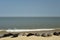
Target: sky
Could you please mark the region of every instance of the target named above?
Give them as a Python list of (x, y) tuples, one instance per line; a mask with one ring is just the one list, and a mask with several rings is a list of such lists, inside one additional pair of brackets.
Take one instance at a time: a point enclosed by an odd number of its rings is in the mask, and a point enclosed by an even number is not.
[(60, 0), (0, 0), (0, 17), (60, 17)]

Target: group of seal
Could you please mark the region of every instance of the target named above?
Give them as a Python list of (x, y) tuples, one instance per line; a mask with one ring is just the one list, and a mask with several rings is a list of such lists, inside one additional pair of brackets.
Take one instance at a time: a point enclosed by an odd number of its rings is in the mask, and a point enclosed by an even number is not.
[[(14, 34), (10, 33), (6, 34), (5, 34), (1, 36), (0, 37), (0, 38), (12, 36), (11, 38), (13, 38), (18, 37), (19, 33)], [(50, 33), (42, 33), (41, 36), (43, 37), (47, 37), (52, 36), (52, 34)], [(29, 37), (30, 36), (34, 36), (32, 35), (36, 36), (40, 36), (40, 34), (36, 33), (35, 34), (31, 33), (29, 33), (25, 36)], [(55, 36), (59, 36), (60, 34), (60, 32), (53, 32), (53, 36), (54, 34)]]
[(53, 36), (51, 35), (59, 36), (60, 34), (60, 32), (53, 32), (53, 34), (51, 33), (42, 33), (41, 35), (36, 33), (35, 34), (31, 33), (28, 34), (27, 37), (34, 35), (37, 36), (48, 37)]

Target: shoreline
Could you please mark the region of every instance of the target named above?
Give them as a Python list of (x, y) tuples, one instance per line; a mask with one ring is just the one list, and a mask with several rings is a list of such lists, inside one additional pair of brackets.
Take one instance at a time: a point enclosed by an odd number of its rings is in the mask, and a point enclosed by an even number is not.
[(25, 32), (36, 31), (45, 31), (56, 30), (54, 29), (9, 29), (5, 31), (8, 32)]
[(4, 30), (0, 30), (0, 34), (4, 34), (13, 33), (11, 34), (21, 33), (22, 36), (24, 33), (41, 33), (39, 34), (46, 33), (51, 33), (56, 32), (60, 32), (60, 28), (58, 29), (10, 29)]
[(60, 28), (51, 28), (49, 29), (45, 28), (43, 29), (0, 29), (0, 33), (1, 31), (12, 32), (24, 32), (27, 31), (25, 32), (32, 31), (49, 31), (56, 30), (60, 30)]
[(23, 32), (34, 31), (46, 31), (57, 30), (55, 29), (8, 29), (6, 30), (0, 30), (1, 31), (12, 32)]

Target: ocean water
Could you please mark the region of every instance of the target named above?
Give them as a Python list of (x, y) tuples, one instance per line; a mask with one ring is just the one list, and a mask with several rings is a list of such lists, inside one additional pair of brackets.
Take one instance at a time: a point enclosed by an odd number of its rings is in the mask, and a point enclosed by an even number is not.
[(0, 29), (16, 29), (14, 28), (19, 29), (38, 29), (41, 28), (39, 29), (44, 28), (60, 28), (60, 17), (0, 17)]

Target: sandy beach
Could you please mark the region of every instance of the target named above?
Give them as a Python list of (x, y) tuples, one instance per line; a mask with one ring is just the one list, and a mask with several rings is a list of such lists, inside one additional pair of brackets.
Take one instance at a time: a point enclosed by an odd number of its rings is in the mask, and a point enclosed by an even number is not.
[[(21, 31), (23, 33), (25, 32), (26, 33), (25, 31), (27, 30), (23, 31), (23, 32), (21, 30), (20, 35), (18, 35), (18, 37), (11, 38), (13, 37), (11, 36), (0, 38), (0, 40), (60, 40), (60, 35), (58, 36), (52, 34), (52, 36), (48, 36), (44, 37), (40, 35), (41, 36), (37, 36), (33, 35), (28, 37), (28, 35), (27, 37), (25, 33), (25, 36), (22, 36)], [(36, 31), (37, 30), (32, 30), (32, 32), (27, 32), (30, 33), (41, 33), (39, 34), (46, 33), (51, 33), (56, 32), (60, 32), (60, 29), (56, 30), (58, 29), (51, 31), (53, 30), (49, 30), (48, 28), (49, 31), (46, 30), (48, 29), (40, 29)], [(1, 34), (6, 32), (3, 32), (5, 31), (1, 32), (0, 31)], [(43, 31), (38, 31), (41, 30)], [(29, 29), (28, 31), (30, 31)], [(9, 29), (9, 31), (10, 31), (10, 30)], [(44, 30), (45, 30), (45, 31), (44, 32)], [(14, 32), (15, 32), (15, 31), (14, 30)], [(16, 30), (16, 32), (17, 32), (17, 31)]]
[(0, 40), (60, 40), (60, 36), (56, 36), (46, 37), (37, 36), (39, 37), (35, 36), (31, 36), (29, 37), (23, 36), (19, 36), (15, 38), (8, 37), (2, 38), (0, 38)]

